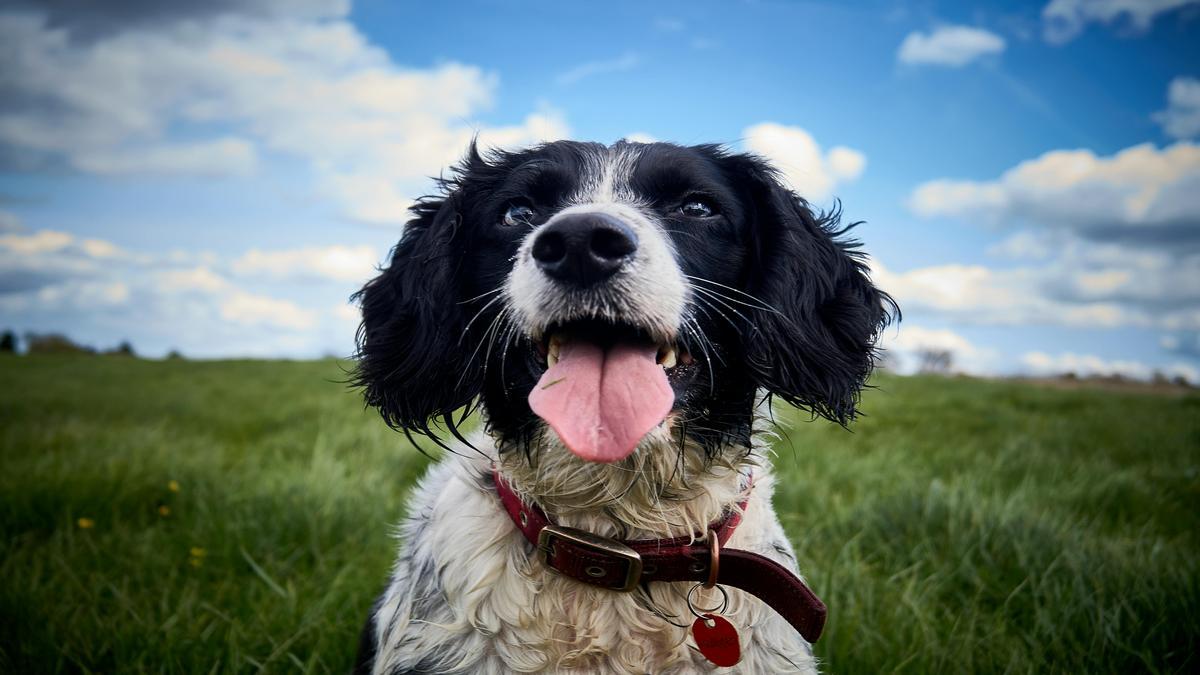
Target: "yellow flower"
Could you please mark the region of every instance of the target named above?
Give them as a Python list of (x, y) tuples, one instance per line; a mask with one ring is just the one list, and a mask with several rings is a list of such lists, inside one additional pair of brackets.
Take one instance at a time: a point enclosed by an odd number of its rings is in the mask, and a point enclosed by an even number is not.
[(172, 492), (177, 492), (176, 493), (180, 491), (180, 484), (175, 480), (169, 480), (167, 485), (168, 490)]
[(77, 519), (77, 526), (81, 529), (89, 529), (93, 528), (95, 524), (93, 520), (89, 518), (82, 517)]
[(207, 553), (205, 549), (201, 547), (194, 547), (196, 546), (190, 548), (190, 553), (189, 564), (193, 567), (197, 568), (201, 566)]
[(169, 506), (165, 505), (160, 505), (158, 508), (158, 512), (161, 517), (168, 517), (170, 514), (170, 510)]

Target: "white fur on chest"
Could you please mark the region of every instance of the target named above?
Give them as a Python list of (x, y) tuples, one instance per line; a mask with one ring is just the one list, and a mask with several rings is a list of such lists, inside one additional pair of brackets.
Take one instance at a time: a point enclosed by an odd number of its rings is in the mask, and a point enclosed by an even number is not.
[[(581, 673), (816, 672), (810, 647), (785, 620), (756, 598), (730, 587), (726, 616), (737, 628), (742, 646), (742, 662), (730, 669), (715, 669), (693, 649), (689, 628), (693, 618), (683, 600), (691, 583), (650, 583), (649, 602), (670, 621), (653, 613), (635, 593), (621, 593), (595, 588), (548, 570), (508, 517), (486, 480), (492, 463), (486, 458), (450, 456), (431, 468), (410, 499), (410, 513), (402, 525), (400, 553), (388, 588), (374, 614), (377, 642), (376, 675), (414, 671), (445, 673), (577, 672)], [(795, 571), (794, 557), (770, 504), (771, 478), (766, 466), (755, 471), (756, 484), (743, 519), (727, 546), (762, 553)], [(719, 599), (719, 592), (697, 597), (707, 607)]]

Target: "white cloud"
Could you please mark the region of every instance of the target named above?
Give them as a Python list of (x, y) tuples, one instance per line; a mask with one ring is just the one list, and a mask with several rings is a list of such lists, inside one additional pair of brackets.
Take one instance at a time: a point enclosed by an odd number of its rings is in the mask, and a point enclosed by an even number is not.
[(108, 241), (96, 239), (86, 239), (79, 242), (80, 247), (89, 255), (96, 258), (114, 258), (126, 255), (125, 251)]
[(1034, 270), (1022, 269), (999, 271), (980, 265), (950, 264), (919, 268), (902, 273), (893, 273), (877, 261), (872, 261), (872, 277), (876, 284), (891, 294), (906, 313), (941, 317), (968, 324), (1009, 325), (1041, 324), (1076, 326), (1111, 327), (1142, 320), (1130, 316), (1128, 312), (1115, 304), (1099, 302), (1076, 305), (1052, 299), (1038, 288), (1038, 275)]
[(1080, 34), (1088, 23), (1112, 24), (1123, 19), (1135, 32), (1146, 32), (1158, 15), (1186, 6), (1197, 4), (1198, 0), (1052, 0), (1042, 11), (1045, 39), (1052, 43), (1060, 44), (1070, 41)]
[[(295, 302), (248, 291), (209, 267), (201, 266), (167, 269), (152, 272), (146, 279), (160, 300), (172, 301), (179, 298), (187, 298), (190, 303), (208, 308), (204, 320), (211, 322), (219, 317), (220, 321), (243, 326), (262, 326), (286, 330), (305, 331), (317, 326), (318, 314), (313, 308), (301, 306)], [(271, 259), (270, 253), (257, 252)], [(193, 324), (188, 329), (201, 327)], [(142, 275), (131, 275), (136, 279)]]
[(11, 304), (19, 294), (30, 295), (67, 279), (89, 284), (105, 278), (109, 258), (124, 257), (124, 252), (110, 244), (96, 240), (80, 240), (71, 234), (47, 230), (0, 235), (0, 296)]
[(107, 305), (122, 305), (127, 303), (131, 295), (130, 287), (125, 282), (115, 281), (113, 282), (95, 284), (86, 288), (92, 292), (83, 295), (80, 299), (83, 303), (93, 304), (97, 302)]
[(226, 176), (242, 176), (252, 174), (257, 165), (257, 154), (254, 146), (246, 140), (238, 138), (225, 138), (195, 143), (165, 143), (154, 145), (116, 149), (112, 148), (84, 151), (71, 158), (73, 165), (80, 170), (97, 174), (134, 174), (167, 175), (172, 174)]
[(1033, 259), (1037, 260), (1049, 258), (1057, 251), (1048, 238), (1037, 233), (1026, 231), (1020, 231), (995, 244), (988, 247), (987, 254), (998, 257), (1014, 259)]
[(919, 215), (927, 217), (942, 215), (962, 215), (977, 212), (991, 213), (1004, 209), (1007, 205), (1007, 196), (1002, 186), (992, 183), (945, 179), (937, 179), (920, 184), (909, 198), (908, 204), (911, 210)]
[(312, 329), (316, 322), (316, 315), (310, 310), (304, 309), (289, 301), (239, 291), (235, 291), (220, 301), (220, 314), (223, 319), (239, 324), (254, 325), (262, 325), (302, 331)]
[(207, 266), (200, 265), (195, 267), (171, 268), (155, 271), (147, 276), (124, 274), (144, 281), (154, 298), (150, 311), (156, 311), (154, 305), (166, 302), (189, 302), (193, 308), (201, 310), (190, 324), (181, 328), (189, 330), (212, 330), (214, 323), (227, 323), (226, 329), (237, 330), (236, 326), (259, 326), (283, 330), (304, 331), (316, 328), (320, 314), (315, 310), (292, 301), (246, 290)]
[(637, 67), (640, 63), (640, 57), (635, 53), (629, 52), (610, 60), (586, 62), (573, 67), (559, 74), (556, 78), (557, 85), (569, 85), (591, 76), (608, 73), (628, 71)]
[[(290, 302), (247, 292), (207, 267), (171, 267), (167, 261), (129, 254), (110, 242), (96, 239), (81, 240), (70, 234), (42, 229), (26, 235), (0, 235), (0, 290), (10, 307), (31, 308), (33, 302), (40, 304), (39, 309), (52, 311), (58, 307), (76, 312), (93, 310), (96, 305), (112, 306), (127, 305), (135, 294), (162, 299), (182, 294), (212, 299), (219, 307), (223, 319), (240, 323), (261, 324), (293, 329), (303, 329), (313, 326), (312, 313)], [(323, 271), (338, 270), (339, 260), (338, 251), (317, 261)], [(288, 251), (282, 257), (255, 251), (262, 260), (273, 261), (287, 258)]]
[(350, 205), (350, 215), (358, 221), (377, 224), (394, 224), (404, 222), (407, 218), (407, 211), (413, 205), (412, 192), (385, 174), (373, 171), (362, 171), (329, 176), (326, 181), (328, 191), (344, 204)]
[[(303, 161), (311, 170), (322, 194), (337, 201), (349, 217), (368, 222), (403, 223), (410, 197), (429, 191), (428, 179), (459, 158), (475, 133), (486, 143), (522, 145), (569, 134), (561, 116), (544, 109), (509, 127), (490, 128), (471, 121), (493, 102), (497, 78), (473, 66), (448, 62), (426, 70), (402, 67), (335, 11), (344, 7), (321, 4), (307, 17), (294, 18), (267, 10), (236, 14), (232, 2), (225, 13), (165, 21), (150, 27), (141, 24), (111, 25), (91, 40), (75, 40), (66, 28), (50, 23), (42, 9), (0, 13), (0, 37), (9, 76), (0, 83), (0, 146), (35, 157), (60, 159), (79, 170), (101, 173), (161, 172), (237, 175), (252, 171), (264, 152)], [(174, 139), (172, 130), (182, 125), (211, 135), (205, 138)], [(311, 19), (333, 12), (333, 18)]]
[[(376, 163), (365, 162), (361, 167), (347, 166), (344, 171), (328, 175), (325, 180), (328, 191), (343, 203), (350, 206), (350, 215), (357, 220), (373, 224), (389, 224), (402, 223), (408, 220), (408, 209), (413, 203), (412, 196), (426, 193), (429, 189), (417, 187), (427, 175), (439, 175), (447, 167), (459, 160), (473, 138), (482, 147), (515, 148), (566, 138), (570, 133), (567, 123), (559, 112), (550, 109), (528, 115), (520, 125), (481, 128), (463, 127), (443, 133), (434, 131), (423, 142), (415, 138), (413, 148), (376, 148), (380, 156)], [(413, 170), (401, 167), (412, 167), (417, 154), (423, 156), (419, 161), (426, 167), (418, 181)]]
[(1133, 250), (1120, 246), (1068, 242), (1048, 270), (1054, 270), (1058, 274), (1047, 274), (1045, 284), (1048, 291), (1066, 300), (1084, 302), (1104, 300), (1136, 305), (1149, 309), (1200, 306), (1200, 259), (1200, 254)]
[(853, 181), (862, 175), (866, 165), (866, 157), (862, 153), (844, 146), (837, 146), (830, 149), (826, 156), (826, 165), (831, 176), (837, 181)]
[(1089, 150), (1053, 151), (1022, 163), (991, 181), (934, 180), (921, 185), (910, 195), (909, 206), (921, 216), (953, 216), (969, 222), (1022, 229), (990, 249), (991, 253), (1027, 264), (1003, 269), (951, 266), (932, 267), (889, 276), (903, 305), (978, 323), (1037, 324), (1098, 327), (1135, 326), (1173, 330), (1191, 330), (1200, 325), (1200, 207), (1200, 146), (1185, 141), (1159, 150), (1149, 143), (1131, 147), (1110, 156), (1097, 156)]
[(639, 143), (646, 143), (646, 144), (658, 142), (657, 138), (647, 133), (641, 132), (635, 132), (630, 134), (625, 135), (624, 139), (630, 142)]
[(266, 251), (252, 249), (231, 263), (232, 270), (237, 274), (251, 276), (263, 276), (278, 280), (284, 280), (321, 278), (342, 281), (360, 283), (373, 276), (381, 254), (369, 245), (351, 246), (334, 245), (326, 247), (312, 247), (299, 249)]
[(766, 122), (749, 127), (742, 132), (745, 148), (770, 160), (799, 195), (810, 201), (821, 201), (831, 196), (837, 186), (856, 180), (865, 171), (866, 157), (860, 151), (838, 145), (824, 154), (814, 138), (806, 131), (800, 128)]
[(23, 295), (0, 294), (0, 306), (10, 311), (26, 309), (33, 304), (42, 307), (52, 307), (71, 313), (82, 311), (99, 312), (108, 312), (128, 304), (132, 293), (129, 285), (121, 281), (76, 279), (53, 285), (41, 287), (31, 294)]
[(361, 320), (361, 309), (355, 305), (349, 303), (345, 303), (334, 306), (331, 311), (335, 316), (344, 321), (353, 323), (356, 327)]
[(935, 65), (953, 67), (961, 67), (988, 55), (998, 54), (1004, 51), (1006, 44), (1002, 37), (987, 30), (965, 26), (940, 26), (928, 34), (917, 31), (909, 33), (902, 42), (897, 53), (898, 60), (902, 63), (912, 65)]
[(1091, 245), (1081, 245), (1038, 267), (995, 269), (981, 265), (949, 264), (918, 268), (901, 273), (893, 272), (876, 260), (871, 262), (872, 278), (880, 287), (892, 294), (909, 316), (931, 316), (967, 324), (998, 325), (1037, 325), (1100, 328), (1128, 326), (1153, 327), (1169, 330), (1194, 330), (1200, 328), (1200, 288), (1192, 281), (1200, 268), (1200, 257), (1188, 257), (1180, 264), (1159, 254), (1108, 257)]
[(1168, 89), (1168, 109), (1153, 114), (1153, 119), (1159, 123), (1167, 135), (1177, 138), (1190, 138), (1200, 135), (1200, 80), (1189, 77), (1176, 77), (1171, 82)]
[[(520, 125), (482, 128), (475, 130), (480, 145), (494, 147), (524, 147), (535, 143), (559, 140), (569, 137), (570, 131), (564, 116), (557, 110), (546, 108), (538, 112), (528, 115)], [(468, 139), (464, 136), (462, 145), (464, 149)]]
[(30, 255), (58, 251), (64, 249), (75, 241), (74, 237), (67, 233), (48, 230), (42, 230), (33, 233), (25, 234), (10, 234), (0, 236), (0, 247), (22, 255)]
[(1200, 230), (1196, 226), (1200, 218), (1200, 146), (1184, 140), (1160, 150), (1148, 143), (1127, 148), (1111, 156), (1098, 156), (1089, 150), (1055, 150), (1011, 168), (995, 181), (940, 179), (920, 184), (912, 194), (908, 206), (921, 216), (956, 216), (992, 224), (1023, 222), (1052, 230), (1070, 230), (1088, 238), (1167, 243), (1200, 238)]
[(353, 336), (356, 332), (362, 320), (362, 316), (360, 308), (356, 305), (347, 302), (338, 304), (329, 309), (329, 313), (332, 318), (335, 329), (339, 334)]
[(952, 356), (952, 370), (979, 375), (995, 374), (999, 355), (995, 350), (978, 346), (956, 332), (945, 329), (932, 329), (909, 323), (902, 323), (894, 330), (885, 331), (881, 339), (881, 346), (886, 350), (892, 369), (901, 373), (914, 373), (920, 368), (922, 352), (940, 350), (950, 352)]
[(219, 293), (232, 289), (231, 283), (205, 266), (198, 266), (193, 268), (171, 269), (161, 272), (157, 276), (157, 280), (161, 288), (174, 292), (182, 292), (197, 291), (207, 293)]
[(1200, 383), (1200, 371), (1193, 366), (1185, 363), (1176, 363), (1157, 369), (1136, 360), (1107, 360), (1094, 355), (1078, 354), (1069, 352), (1052, 355), (1042, 352), (1034, 351), (1025, 353), (1020, 360), (1022, 365), (1031, 372), (1038, 375), (1051, 376), (1073, 373), (1081, 377), (1096, 376), (1118, 376), (1140, 380), (1150, 380), (1157, 372), (1170, 378), (1181, 377), (1192, 383)]
[[(136, 337), (140, 353), (164, 352), (174, 347), (195, 355), (281, 355), (314, 356), (325, 353), (349, 354), (357, 321), (350, 318), (357, 308), (330, 309), (335, 299), (344, 299), (374, 273), (377, 252), (369, 246), (337, 246), (282, 250), (252, 250), (229, 261), (206, 253), (153, 255), (128, 251), (103, 239), (83, 239), (64, 232), (43, 230), (0, 235), (0, 306), (10, 326), (23, 330), (64, 332), (82, 341), (102, 345)], [(312, 281), (301, 290), (293, 282), (299, 278)]]

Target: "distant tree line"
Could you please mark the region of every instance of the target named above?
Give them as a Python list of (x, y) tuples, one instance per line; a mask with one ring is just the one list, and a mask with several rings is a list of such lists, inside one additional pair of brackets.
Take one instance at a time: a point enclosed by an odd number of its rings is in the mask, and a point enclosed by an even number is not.
[(952, 373), (954, 363), (953, 352), (948, 349), (927, 348), (918, 350), (917, 355), (920, 364), (918, 370), (922, 374), (948, 375)]
[[(94, 347), (81, 344), (60, 333), (37, 333), (29, 332), (24, 334), (24, 353), (31, 355), (64, 354), (94, 355), (98, 354), (118, 356), (137, 357), (134, 347), (128, 340), (122, 341), (114, 349), (100, 350)], [(5, 330), (0, 335), (0, 354), (18, 354), (21, 342), (13, 330)], [(182, 358), (174, 349), (167, 358)]]
[[(914, 356), (917, 362), (917, 374), (947, 376), (955, 374), (955, 355), (952, 349), (924, 347), (916, 350)], [(1081, 375), (1072, 371), (1064, 371), (1050, 376), (1064, 381), (1118, 384), (1137, 382), (1140, 379), (1119, 373)], [(1154, 370), (1148, 383), (1160, 386), (1193, 387), (1200, 383), (1193, 383), (1181, 375), (1170, 376), (1159, 370)], [(882, 364), (885, 369), (895, 369), (895, 359)]]

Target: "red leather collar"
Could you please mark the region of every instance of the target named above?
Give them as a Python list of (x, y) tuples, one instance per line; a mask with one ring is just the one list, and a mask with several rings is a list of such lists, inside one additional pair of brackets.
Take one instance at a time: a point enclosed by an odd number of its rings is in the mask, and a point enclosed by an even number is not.
[[(710, 562), (714, 555), (709, 541), (695, 542), (693, 537), (651, 540), (620, 541), (553, 524), (537, 505), (524, 503), (495, 467), (494, 482), (501, 502), (517, 528), (540, 552), (547, 567), (583, 583), (615, 591), (630, 591), (645, 583), (657, 581), (710, 581)], [(811, 644), (821, 635), (827, 613), (826, 606), (803, 582), (783, 566), (764, 556), (745, 550), (721, 548), (734, 533), (749, 498), (748, 494), (736, 510), (732, 510), (710, 526), (710, 531), (715, 532), (719, 550), (716, 583), (741, 589), (759, 598), (784, 618)]]

